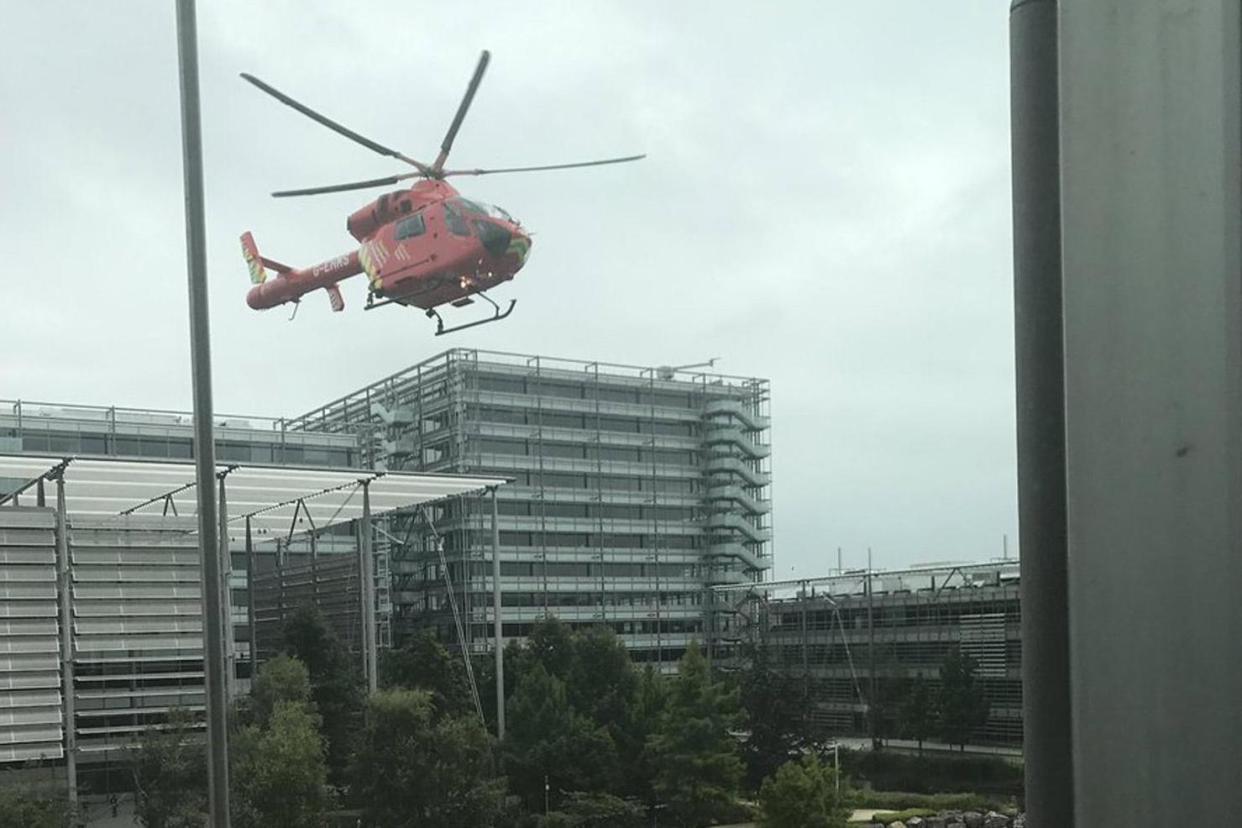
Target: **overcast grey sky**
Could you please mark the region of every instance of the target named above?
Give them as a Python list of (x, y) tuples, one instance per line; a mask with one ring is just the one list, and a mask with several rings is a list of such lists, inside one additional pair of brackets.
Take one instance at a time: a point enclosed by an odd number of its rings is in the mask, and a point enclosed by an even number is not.
[[(1006, 3), (995, 2), (599, 3), (201, 2), (199, 16), (216, 406), (222, 412), (293, 415), (451, 346), (473, 347), (637, 364), (688, 364), (719, 355), (723, 372), (769, 377), (773, 386), (776, 578), (825, 573), (841, 545), (847, 565), (862, 565), (871, 545), (878, 566), (997, 557), (1005, 532), (1016, 549)], [(168, 2), (4, 2), (5, 49), (0, 54), (0, 248), (6, 261), (0, 305), (0, 397), (179, 409), (191, 404), (174, 17)], [(246, 70), (380, 142), (431, 160), (481, 49), (493, 50), (491, 66), (453, 151), (455, 166), (538, 164), (647, 152), (646, 161), (609, 168), (465, 180), (463, 193), (505, 207), (536, 233), (530, 261), (498, 297), (520, 300), (508, 322), (437, 340), (422, 315), (394, 308), (362, 313), (362, 280), (342, 285), (348, 311), (331, 315), (326, 295), (311, 296), (290, 325), (285, 308), (257, 315), (243, 304), (249, 282), (236, 237), (250, 228), (264, 254), (291, 264), (307, 265), (350, 250), (344, 217), (381, 191), (276, 201), (267, 192), (405, 171), (275, 103), (237, 78)]]

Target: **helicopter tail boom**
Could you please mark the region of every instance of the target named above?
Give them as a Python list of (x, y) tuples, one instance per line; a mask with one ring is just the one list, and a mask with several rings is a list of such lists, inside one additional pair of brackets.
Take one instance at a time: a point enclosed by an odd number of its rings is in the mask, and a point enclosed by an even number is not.
[[(243, 255), (248, 265), (254, 287), (247, 293), (247, 304), (254, 310), (269, 309), (285, 303), (299, 301), (302, 296), (320, 288), (327, 289), (333, 310), (343, 309), (343, 301), (336, 286), (338, 282), (364, 271), (357, 250), (306, 269), (295, 269), (260, 255), (251, 234), (247, 232), (241, 236)], [(269, 279), (266, 272), (270, 268), (278, 273), (274, 278)]]

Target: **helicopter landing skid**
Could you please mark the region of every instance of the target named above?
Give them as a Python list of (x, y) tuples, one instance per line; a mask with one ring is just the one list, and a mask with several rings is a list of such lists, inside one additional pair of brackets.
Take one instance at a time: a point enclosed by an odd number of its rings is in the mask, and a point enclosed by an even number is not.
[(470, 295), (479, 297), (491, 304), (494, 310), (492, 316), (449, 328), (445, 328), (443, 319), (435, 308), (428, 309), (425, 314), (429, 318), (435, 318), (437, 325), (436, 336), (447, 334), (499, 321), (509, 316), (516, 305), (516, 300), (510, 300), (508, 307), (502, 312), (500, 306), (483, 291)]

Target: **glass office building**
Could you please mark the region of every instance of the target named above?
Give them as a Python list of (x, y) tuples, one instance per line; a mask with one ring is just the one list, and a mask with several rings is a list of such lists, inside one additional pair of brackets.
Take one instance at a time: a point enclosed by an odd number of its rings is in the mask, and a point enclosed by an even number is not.
[[(491, 475), (512, 480), (498, 495), (503, 630), (506, 637), (523, 637), (537, 619), (555, 615), (573, 626), (602, 623), (613, 627), (638, 660), (670, 665), (714, 623), (705, 594), (708, 585), (758, 582), (771, 563), (768, 381), (757, 378), (460, 349), (455, 348), (286, 422), (286, 434), (359, 435), (366, 463), (387, 468)], [(382, 541), (391, 561), (394, 611), (398, 631), (428, 624), (444, 628), (449, 641), (452, 603), (459, 608), (467, 641), (477, 651), (489, 648), (491, 633), (491, 513), (487, 500), (462, 498), (390, 526)]]

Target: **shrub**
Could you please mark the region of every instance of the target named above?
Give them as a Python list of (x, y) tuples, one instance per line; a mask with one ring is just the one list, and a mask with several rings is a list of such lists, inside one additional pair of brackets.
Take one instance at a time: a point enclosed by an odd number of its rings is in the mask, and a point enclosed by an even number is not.
[(871, 822), (887, 826), (899, 821), (903, 822), (907, 821), (913, 817), (924, 817), (935, 816), (939, 811), (925, 808), (913, 808), (901, 811), (893, 812), (887, 812), (874, 814), (871, 818)]
[(1011, 800), (1004, 797), (970, 793), (951, 793), (925, 794), (890, 791), (858, 790), (851, 795), (850, 802), (852, 807), (860, 809), (890, 809), (896, 811), (914, 808), (927, 808), (938, 812), (950, 810), (966, 811), (970, 810), (983, 811), (992, 810), (1001, 811), (1010, 806)]
[(763, 782), (759, 794), (761, 814), (760, 824), (766, 828), (833, 828), (845, 824), (846, 812), (836, 793), (836, 778), (834, 769), (824, 766), (815, 755), (805, 755), (802, 760), (787, 762)]
[(927, 794), (964, 791), (1020, 797), (1023, 793), (1023, 772), (1021, 766), (996, 757), (918, 756), (882, 751), (841, 751), (842, 771), (853, 778), (868, 781), (876, 790), (899, 791)]

